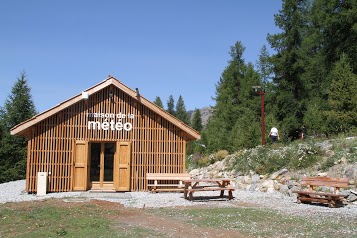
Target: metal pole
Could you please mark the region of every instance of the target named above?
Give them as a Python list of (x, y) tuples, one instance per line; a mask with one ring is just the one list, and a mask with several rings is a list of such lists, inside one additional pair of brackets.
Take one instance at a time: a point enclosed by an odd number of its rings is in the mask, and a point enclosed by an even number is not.
[(265, 146), (265, 130), (264, 115), (265, 117), (264, 108), (264, 99), (265, 91), (263, 87), (262, 91), (259, 91), (257, 90), (261, 88), (261, 86), (252, 86), (257, 94), (261, 96), (261, 125), (262, 141), (262, 146)]
[(262, 146), (265, 146), (265, 131), (264, 114), (265, 114), (264, 111), (264, 99), (265, 91), (262, 91), (260, 92), (261, 96), (261, 121), (262, 137)]

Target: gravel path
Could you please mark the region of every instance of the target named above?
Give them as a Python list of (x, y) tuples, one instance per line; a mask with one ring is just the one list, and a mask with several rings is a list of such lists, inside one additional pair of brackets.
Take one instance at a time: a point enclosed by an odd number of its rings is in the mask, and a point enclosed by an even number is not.
[(47, 199), (52, 198), (56, 198), (65, 199), (69, 201), (78, 201), (90, 199), (95, 199), (121, 203), (124, 207), (147, 208), (186, 206), (197, 206), (202, 205), (220, 207), (261, 207), (270, 208), (287, 214), (302, 216), (317, 216), (321, 215), (328, 216), (332, 216), (357, 218), (357, 204), (350, 204), (341, 208), (332, 209), (325, 206), (298, 204), (296, 202), (296, 197), (290, 197), (277, 193), (270, 193), (254, 192), (237, 190), (233, 192), (234, 199), (229, 201), (227, 198), (221, 198), (217, 197), (217, 191), (213, 192), (196, 192), (194, 195), (194, 202), (183, 199), (183, 193), (161, 193), (139, 192), (105, 194), (81, 192), (50, 193), (43, 196), (38, 196), (34, 194), (27, 194), (25, 191), (25, 180), (21, 180), (12, 182), (0, 184), (0, 203), (30, 201)]

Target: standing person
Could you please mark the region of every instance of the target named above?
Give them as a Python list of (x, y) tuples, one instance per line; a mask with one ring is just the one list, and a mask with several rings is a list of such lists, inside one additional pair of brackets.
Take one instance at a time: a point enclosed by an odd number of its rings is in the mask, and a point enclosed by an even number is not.
[(271, 139), (272, 143), (276, 143), (275, 142), (277, 139), (280, 140), (280, 137), (278, 131), (276, 127), (272, 127), (270, 131), (269, 136)]
[(306, 127), (305, 129), (304, 125), (302, 125), (301, 130), (301, 132), (300, 137), (303, 142), (306, 136)]

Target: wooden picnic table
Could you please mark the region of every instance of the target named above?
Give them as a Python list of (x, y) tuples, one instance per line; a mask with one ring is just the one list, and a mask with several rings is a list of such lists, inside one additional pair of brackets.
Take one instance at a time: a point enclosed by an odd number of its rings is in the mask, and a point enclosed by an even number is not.
[(234, 198), (232, 193), (235, 189), (230, 186), (231, 180), (232, 179), (222, 178), (216, 178), (214, 179), (186, 179), (181, 181), (185, 184), (184, 191), (184, 198), (187, 199), (189, 194), (189, 200), (192, 201), (193, 199), (193, 193), (197, 191), (221, 191), (220, 193), (220, 197), (223, 197), (224, 193), (224, 191), (228, 190), (228, 196), (230, 200)]

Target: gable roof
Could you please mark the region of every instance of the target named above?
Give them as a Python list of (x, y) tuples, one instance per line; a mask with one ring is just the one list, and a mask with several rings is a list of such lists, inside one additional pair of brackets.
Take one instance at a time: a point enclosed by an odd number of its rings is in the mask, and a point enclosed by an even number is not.
[[(198, 132), (167, 112), (160, 107), (151, 102), (140, 95), (137, 94), (137, 92), (131, 89), (110, 75), (109, 77), (102, 82), (84, 91), (90, 95), (95, 93), (111, 85), (113, 85), (123, 91), (130, 96), (159, 115), (175, 125), (185, 132), (188, 136), (188, 140), (200, 139), (200, 135)], [(25, 121), (17, 125), (10, 130), (11, 135), (17, 135), (26, 136), (30, 127), (74, 104), (82, 100), (82, 93), (61, 103), (56, 106)]]

